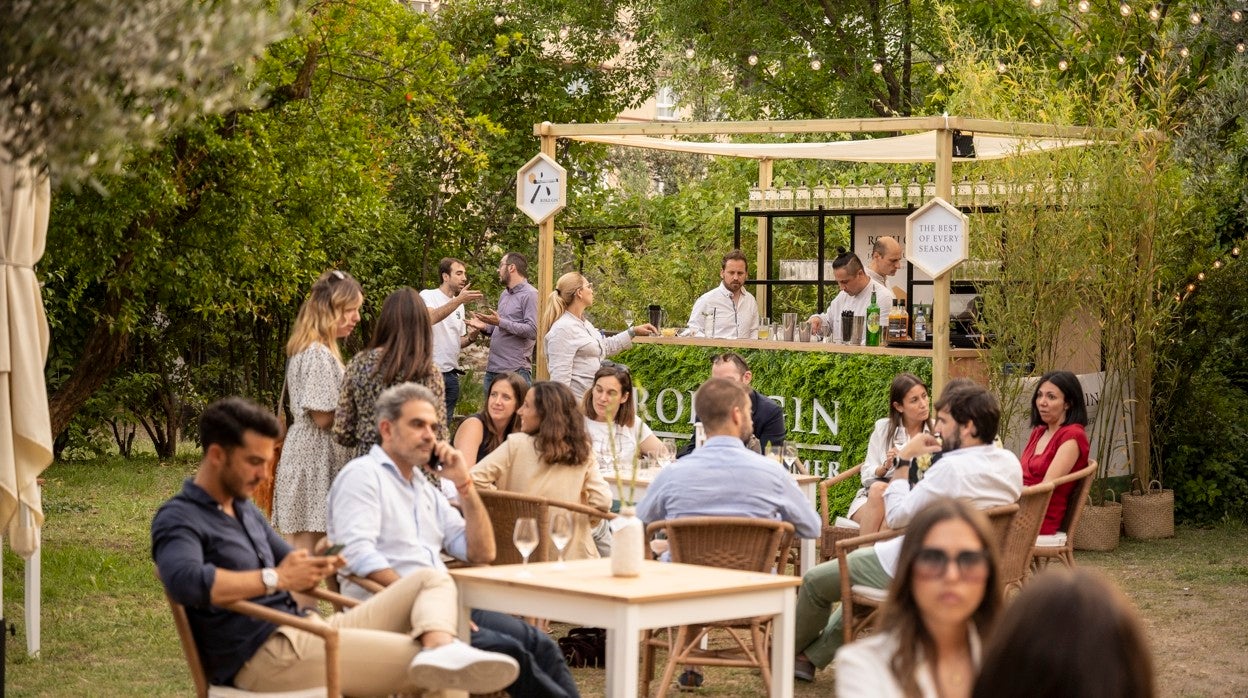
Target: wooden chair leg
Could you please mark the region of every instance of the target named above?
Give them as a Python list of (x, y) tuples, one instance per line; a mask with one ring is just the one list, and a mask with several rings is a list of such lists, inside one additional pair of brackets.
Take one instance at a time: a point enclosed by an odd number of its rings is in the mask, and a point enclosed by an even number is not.
[(751, 632), (754, 652), (759, 664), (765, 691), (770, 691), (771, 681), (770, 653), (768, 651), (766, 637), (769, 635), (762, 622), (756, 621), (751, 624)]
[(683, 648), (688, 644), (689, 626), (680, 626), (676, 632), (674, 640), (672, 641), (663, 675), (655, 693), (656, 698), (665, 698), (672, 682), (675, 678), (675, 672), (679, 664), (679, 660), (684, 653)]
[(645, 696), (649, 696), (650, 684), (652, 683), (654, 675), (654, 662), (656, 651), (654, 644), (654, 637), (658, 630), (652, 629), (643, 630), (642, 637), (642, 661), (640, 681), (640, 695)]

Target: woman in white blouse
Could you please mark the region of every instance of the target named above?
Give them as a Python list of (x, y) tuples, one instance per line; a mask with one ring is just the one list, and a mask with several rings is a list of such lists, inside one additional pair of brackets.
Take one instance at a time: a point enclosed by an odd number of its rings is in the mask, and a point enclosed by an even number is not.
[(996, 552), (987, 516), (966, 503), (948, 499), (936, 502), (917, 515), (907, 529), (898, 562), (898, 573), (891, 583), (877, 633), (839, 648), (834, 661), (837, 697), (870, 696), (881, 698), (969, 698), (980, 666), (980, 637), (988, 634), (1003, 604)]
[(869, 440), (867, 455), (860, 472), (862, 486), (849, 507), (847, 516), (860, 525), (862, 534), (874, 533), (884, 528), (884, 511), (883, 494), (892, 475), (894, 455), (912, 438), (919, 434), (931, 431), (932, 426), (927, 388), (919, 377), (908, 371), (897, 375), (892, 382), (889, 395), (889, 416), (877, 421)]
[(594, 303), (593, 285), (579, 273), (570, 272), (560, 277), (543, 310), (542, 324), (549, 327), (545, 340), (546, 354), (549, 380), (569, 386), (578, 402), (589, 388), (602, 360), (630, 347), (634, 336), (645, 336), (657, 334), (657, 329), (651, 324), (642, 324), (610, 337), (605, 337), (585, 317), (585, 311)]

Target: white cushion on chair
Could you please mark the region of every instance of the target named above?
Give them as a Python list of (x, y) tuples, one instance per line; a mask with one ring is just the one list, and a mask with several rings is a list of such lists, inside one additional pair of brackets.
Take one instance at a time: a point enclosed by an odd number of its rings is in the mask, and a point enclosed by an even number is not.
[(1035, 543), (1036, 547), (1064, 547), (1067, 543), (1067, 535), (1064, 531), (1053, 534), (1043, 535), (1038, 535)]
[(864, 585), (854, 585), (850, 588), (852, 593), (874, 601), (882, 602), (887, 599), (887, 590)]
[(319, 687), (289, 691), (271, 692), (255, 692), (227, 686), (211, 685), (208, 694), (209, 698), (243, 698), (247, 697), (280, 698), (325, 698), (325, 687)]

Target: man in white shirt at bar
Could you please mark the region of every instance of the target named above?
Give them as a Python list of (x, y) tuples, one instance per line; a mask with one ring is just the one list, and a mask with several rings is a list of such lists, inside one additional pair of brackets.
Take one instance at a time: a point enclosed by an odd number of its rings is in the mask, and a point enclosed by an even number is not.
[(903, 257), (903, 250), (899, 242), (891, 236), (880, 236), (873, 244), (870, 259), (866, 270), (867, 274), (872, 280), (889, 289), (893, 290), (886, 279), (897, 273)]
[[(759, 320), (757, 303), (753, 295), (745, 291), (744, 284), (748, 276), (748, 264), (745, 255), (739, 250), (733, 250), (722, 258), (720, 278), (723, 283), (701, 296), (694, 304), (688, 324), (689, 334), (695, 337), (710, 337), (724, 339), (756, 339)], [(705, 331), (709, 326), (712, 332)]]
[[(995, 398), (984, 388), (967, 380), (949, 384), (937, 404), (936, 432), (942, 440), (931, 434), (921, 434), (910, 441), (897, 456), (898, 465), (884, 494), (886, 524), (893, 529), (903, 529), (920, 510), (942, 498), (961, 499), (982, 510), (1018, 501), (1023, 489), (1021, 464), (1014, 454), (993, 444), (1000, 422), (1000, 408)], [(795, 662), (795, 678), (812, 682), (816, 669), (828, 666), (843, 641), (841, 609), (831, 610), (841, 597), (839, 562), (833, 560), (806, 571), (798, 594), (795, 645), (799, 652)], [(903, 535), (849, 553), (848, 568), (852, 584), (887, 589), (896, 573)], [(911, 487), (908, 473), (918, 455), (943, 451), (942, 459), (931, 465), (922, 480)]]
[(484, 297), (482, 291), (470, 290), (465, 266), (460, 260), (453, 258), (444, 258), (439, 261), (440, 287), (420, 291), (420, 296), (427, 306), (433, 331), (433, 360), (444, 379), (446, 412), (448, 422), (453, 419), (460, 392), (459, 376), (464, 373), (459, 367), (459, 351), (480, 336), (480, 331), (475, 327), (467, 331), (464, 307), (466, 303), (480, 300)]
[[(838, 247), (838, 256), (833, 263), (833, 275), (840, 288), (840, 292), (831, 302), (825, 314), (816, 314), (809, 317), (813, 332), (818, 332), (825, 323), (831, 323), (833, 337), (841, 337), (842, 312), (849, 311), (854, 315), (865, 317), (867, 308), (870, 303), (872, 292), (876, 294), (876, 303), (881, 309), (881, 318), (885, 318), (894, 300), (893, 294), (887, 287), (868, 276), (859, 258), (853, 253)], [(865, 326), (858, 344), (866, 345)]]

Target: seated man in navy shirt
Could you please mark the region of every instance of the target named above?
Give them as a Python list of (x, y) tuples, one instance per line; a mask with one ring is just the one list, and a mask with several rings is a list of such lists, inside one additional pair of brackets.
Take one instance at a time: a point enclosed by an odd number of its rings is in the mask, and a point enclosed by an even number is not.
[[(760, 453), (765, 453), (767, 447), (773, 445), (778, 446), (783, 444), (787, 435), (784, 411), (780, 406), (751, 387), (752, 373), (743, 357), (733, 352), (726, 352), (712, 357), (711, 378), (719, 378), (731, 380), (744, 384), (749, 392), (751, 427), (751, 433), (746, 436), (746, 446)], [(679, 454), (682, 458), (694, 449), (693, 440)], [(695, 407), (695, 413), (701, 421), (701, 414)]]
[[(220, 606), (244, 599), (294, 616), (301, 613), (289, 592), (311, 589), (345, 562), (339, 557), (312, 556), (303, 550), (293, 550), (270, 526), (249, 497), (265, 476), (265, 466), (273, 457), (279, 426), (273, 415), (253, 402), (237, 397), (223, 399), (207, 407), (199, 420), (203, 454), (196, 476), (185, 481), (182, 491), (162, 505), (152, 521), (152, 552), (160, 577), (172, 599), (184, 605), (209, 682), (256, 691), (284, 691), (324, 686), (324, 644), (317, 635), (228, 611)], [(421, 570), (403, 578), (369, 601), (325, 621), (339, 630), (342, 691), (349, 695), (374, 695), (448, 688), (485, 694), (506, 687), (517, 675), (517, 662), (504, 655), (477, 650), (455, 639), (458, 603), (455, 584), (443, 571)]]

